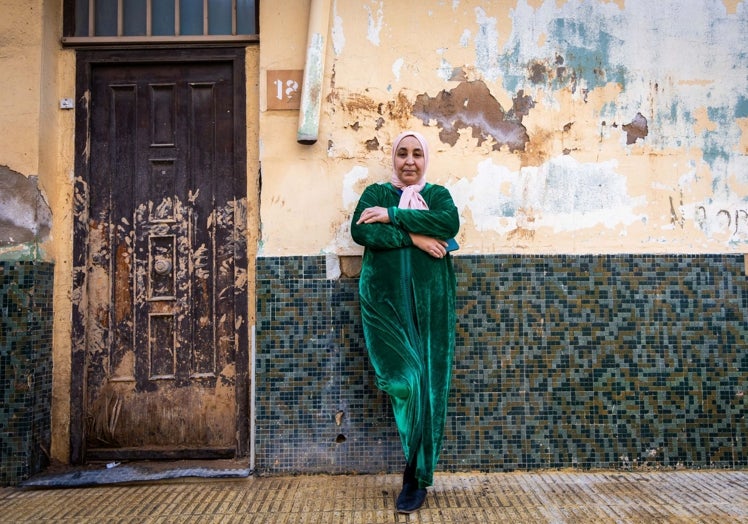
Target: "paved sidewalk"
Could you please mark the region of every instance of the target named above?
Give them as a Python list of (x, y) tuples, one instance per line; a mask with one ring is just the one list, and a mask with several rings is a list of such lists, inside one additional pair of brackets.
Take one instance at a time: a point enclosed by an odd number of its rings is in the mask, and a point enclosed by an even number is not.
[(272, 524), (327, 523), (345, 524), (390, 523), (449, 523), (472, 524), (500, 522), (525, 523), (748, 523), (748, 471), (683, 470), (670, 472), (560, 471), (484, 474), (479, 473), (437, 474), (425, 505), (419, 512), (409, 516), (396, 514), (394, 504), (402, 480), (399, 475), (299, 476), (254, 476), (238, 479), (181, 479), (79, 488), (42, 489), (0, 488), (0, 520), (4, 523), (264, 523)]

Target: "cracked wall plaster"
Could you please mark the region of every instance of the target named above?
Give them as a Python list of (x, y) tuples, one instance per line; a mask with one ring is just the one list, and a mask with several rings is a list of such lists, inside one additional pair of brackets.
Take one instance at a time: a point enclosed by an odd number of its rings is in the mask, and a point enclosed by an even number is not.
[(10, 169), (6, 166), (0, 166), (0, 250), (24, 244), (40, 244), (49, 238), (52, 219), (51, 211), (38, 185), (38, 179), (35, 175), (27, 177)]
[[(607, 252), (714, 252), (746, 250), (748, 240), (748, 57), (742, 44), (748, 17), (748, 2), (713, 0), (699, 2), (631, 0), (627, 1), (591, 0), (488, 2), (477, 0), (429, 3), (368, 0), (362, 4), (335, 1), (332, 56), (322, 122), (326, 148), (318, 169), (330, 174), (323, 181), (335, 207), (343, 194), (343, 213), (331, 224), (308, 222), (298, 243), (303, 252), (332, 251), (344, 254), (353, 251), (345, 224), (364, 184), (389, 179), (389, 143), (402, 128), (414, 128), (427, 135), (433, 154), (428, 180), (449, 186), (460, 200), (462, 252)], [(267, 181), (289, 178), (272, 174), (293, 164), (282, 159), (277, 163), (262, 161)], [(304, 198), (285, 195), (287, 212), (304, 208)], [(353, 184), (340, 182), (363, 165), (367, 176)], [(283, 194), (282, 187), (263, 185), (263, 199)], [(271, 230), (276, 210), (266, 208), (263, 223)], [(289, 249), (266, 242), (266, 255)], [(280, 226), (265, 237), (286, 238)], [(320, 230), (318, 239), (305, 233)], [(265, 124), (266, 133), (278, 134)]]

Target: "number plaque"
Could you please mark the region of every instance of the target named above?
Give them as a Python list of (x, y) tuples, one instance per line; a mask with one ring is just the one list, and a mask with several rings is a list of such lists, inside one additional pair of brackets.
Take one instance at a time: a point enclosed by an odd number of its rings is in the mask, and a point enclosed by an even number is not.
[(267, 88), (266, 97), (268, 110), (298, 110), (300, 107), (301, 87), (303, 76), (303, 70), (267, 70)]

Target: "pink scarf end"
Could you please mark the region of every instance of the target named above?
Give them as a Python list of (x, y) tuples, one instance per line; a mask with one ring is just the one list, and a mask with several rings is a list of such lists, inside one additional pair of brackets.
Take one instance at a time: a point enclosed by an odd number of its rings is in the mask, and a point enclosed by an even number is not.
[(420, 193), (425, 185), (425, 181), (424, 183), (407, 186), (403, 187), (401, 196), (398, 207), (401, 208), (410, 209), (429, 210), (428, 206)]

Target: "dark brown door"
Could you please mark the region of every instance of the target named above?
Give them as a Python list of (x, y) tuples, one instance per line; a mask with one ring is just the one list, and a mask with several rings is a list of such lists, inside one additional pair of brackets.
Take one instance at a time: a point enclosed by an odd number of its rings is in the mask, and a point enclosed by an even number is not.
[(87, 458), (114, 456), (124, 458), (191, 458), (232, 456), (246, 448), (246, 429), (246, 299), (245, 221), (244, 116), (237, 76), (242, 60), (213, 58), (201, 60), (89, 62), (89, 84), (87, 194), (85, 298), (79, 306), (85, 339), (82, 438)]

